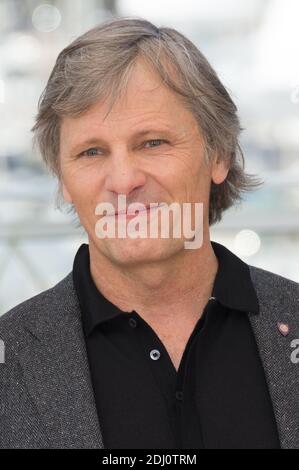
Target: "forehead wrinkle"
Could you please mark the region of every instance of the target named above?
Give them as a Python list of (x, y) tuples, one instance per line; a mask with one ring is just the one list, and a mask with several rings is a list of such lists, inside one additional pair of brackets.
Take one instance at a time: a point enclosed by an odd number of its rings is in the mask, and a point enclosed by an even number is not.
[(118, 116), (114, 118), (114, 116), (104, 121), (99, 118), (94, 120), (91, 125), (90, 122), (86, 122), (83, 127), (87, 126), (88, 129), (94, 129), (94, 132), (100, 132), (101, 129), (108, 132), (112, 131), (115, 132), (115, 123), (118, 123), (118, 125), (125, 124), (124, 131), (128, 130), (130, 132), (137, 132), (146, 129), (173, 131), (176, 123), (172, 117), (167, 113), (158, 113), (154, 111), (150, 111), (146, 112), (142, 111), (143, 112), (138, 113), (133, 116), (126, 116), (122, 117)]
[[(143, 93), (140, 99), (136, 98), (137, 91), (133, 97), (127, 96), (127, 98), (124, 102), (122, 98), (116, 101), (110, 110), (108, 114), (106, 114), (106, 105), (101, 109), (96, 108), (93, 110), (106, 118), (101, 121), (104, 121), (118, 122), (122, 120), (126, 120), (137, 119), (146, 115), (155, 113), (159, 115), (163, 114), (173, 116), (176, 109), (182, 111), (182, 103), (179, 102), (174, 94), (167, 92), (154, 97), (146, 98)], [(154, 119), (156, 119), (155, 115)]]

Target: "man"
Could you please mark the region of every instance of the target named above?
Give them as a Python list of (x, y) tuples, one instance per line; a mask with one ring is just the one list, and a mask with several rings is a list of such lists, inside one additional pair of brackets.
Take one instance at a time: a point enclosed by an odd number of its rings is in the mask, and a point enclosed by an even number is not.
[[(199, 50), (179, 32), (165, 27), (159, 29), (145, 19), (117, 18), (106, 22), (82, 35), (60, 53), (39, 104), (39, 110), (33, 130), (43, 158), (58, 178), (60, 194), (76, 213), (88, 236), (88, 244), (83, 244), (76, 254), (72, 271), (54, 287), (18, 305), (0, 319), (0, 336), (5, 344), (5, 363), (0, 367), (1, 405), (0, 448), (174, 448), (299, 448), (299, 368), (295, 346), (299, 333), (299, 287), (295, 282), (245, 263), (222, 245), (210, 241), (209, 226), (221, 219), (222, 212), (240, 199), (241, 192), (254, 187), (258, 181), (245, 173), (238, 139), (240, 128), (236, 107), (215, 73)], [(155, 220), (161, 205), (165, 209), (174, 203), (191, 208), (192, 236), (144, 237), (102, 235), (111, 223), (134, 231), (137, 217), (144, 230)], [(185, 223), (176, 212), (170, 222), (169, 228)], [(133, 216), (129, 206), (137, 202), (143, 210)], [(199, 233), (201, 246), (185, 246), (194, 242)], [(159, 229), (167, 211), (160, 210)], [(119, 197), (125, 198), (124, 209), (119, 207)], [(101, 211), (101, 203), (109, 207), (105, 213)]]

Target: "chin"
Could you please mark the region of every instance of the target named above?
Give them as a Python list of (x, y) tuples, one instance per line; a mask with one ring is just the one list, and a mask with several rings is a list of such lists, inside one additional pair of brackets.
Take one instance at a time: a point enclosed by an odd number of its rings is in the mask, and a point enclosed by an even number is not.
[(148, 263), (165, 259), (166, 260), (182, 250), (182, 240), (156, 239), (126, 239), (116, 239), (105, 244), (105, 255), (110, 259), (117, 264), (126, 265), (132, 265), (142, 263)]

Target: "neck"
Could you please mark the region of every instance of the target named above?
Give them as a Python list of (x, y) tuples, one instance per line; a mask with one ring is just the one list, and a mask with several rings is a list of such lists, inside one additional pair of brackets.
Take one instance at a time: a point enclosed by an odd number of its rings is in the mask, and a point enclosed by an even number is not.
[(218, 267), (218, 261), (209, 239), (207, 238), (199, 250), (185, 250), (169, 260), (160, 260), (155, 263), (146, 264), (128, 269), (121, 269), (100, 253), (96, 246), (90, 241), (89, 247), (90, 255), (90, 269), (92, 277), (99, 291), (111, 302), (126, 313), (134, 310), (144, 317), (170, 317), (182, 316), (182, 312), (190, 316), (196, 316), (203, 308), (211, 294)]

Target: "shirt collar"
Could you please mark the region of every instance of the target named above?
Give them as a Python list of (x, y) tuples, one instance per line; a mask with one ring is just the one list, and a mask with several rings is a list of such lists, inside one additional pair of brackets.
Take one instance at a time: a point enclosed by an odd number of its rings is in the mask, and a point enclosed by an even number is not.
[[(227, 248), (218, 243), (211, 241), (211, 245), (218, 260), (218, 269), (216, 275), (212, 292), (212, 297), (215, 297), (220, 304), (231, 309), (250, 313), (259, 314), (259, 305), (257, 295), (252, 282), (250, 274), (249, 266)], [(102, 295), (95, 285), (91, 275), (90, 269), (89, 246), (84, 243), (79, 248), (75, 256), (73, 266), (73, 277), (75, 289), (77, 293), (82, 314), (83, 327), (87, 335), (99, 324), (116, 317), (120, 315), (129, 315), (129, 313), (122, 311)]]
[(218, 268), (214, 283), (212, 296), (216, 298), (221, 304), (231, 309), (258, 314), (259, 312), (259, 304), (257, 295), (251, 278), (249, 265), (243, 261), (226, 247), (216, 242), (210, 241), (218, 261)]
[(127, 312), (123, 312), (106, 298), (98, 289), (95, 284), (91, 275), (90, 268), (89, 245), (84, 243), (79, 248), (75, 256), (73, 266), (73, 279), (79, 302), (81, 308), (83, 327), (87, 336), (99, 324), (111, 319), (121, 314), (125, 314)]

